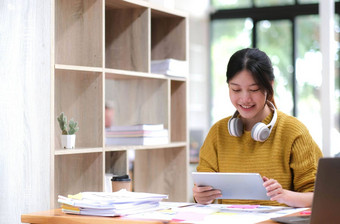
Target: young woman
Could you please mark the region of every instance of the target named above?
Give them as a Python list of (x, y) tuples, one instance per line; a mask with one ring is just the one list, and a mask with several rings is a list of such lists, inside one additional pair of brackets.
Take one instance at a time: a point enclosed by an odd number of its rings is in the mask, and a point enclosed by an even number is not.
[[(227, 69), (227, 81), (229, 88), (230, 99), (236, 110), (234, 115), (218, 121), (210, 130), (200, 151), (200, 158), (197, 172), (234, 172), (259, 173), (263, 178), (263, 184), (271, 201), (237, 200), (219, 200), (220, 203), (279, 205), (283, 204), (295, 207), (311, 207), (318, 160), (322, 155), (321, 151), (310, 135), (306, 127), (295, 118), (277, 110), (275, 104), (273, 87), (274, 79), (273, 68), (269, 57), (263, 52), (257, 49), (246, 48), (236, 52), (230, 59)], [(200, 187), (195, 185), (193, 189), (193, 195), (197, 203), (206, 204), (212, 203), (217, 198), (221, 196), (221, 192), (209, 186)]]

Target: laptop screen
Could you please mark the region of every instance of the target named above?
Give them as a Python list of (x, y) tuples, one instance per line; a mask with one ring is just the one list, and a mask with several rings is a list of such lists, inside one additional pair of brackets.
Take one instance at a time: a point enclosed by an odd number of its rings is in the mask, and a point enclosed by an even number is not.
[(321, 158), (319, 161), (314, 192), (314, 195), (312, 207), (311, 224), (322, 223), (338, 223), (340, 220), (340, 163), (340, 158), (339, 157), (335, 158)]

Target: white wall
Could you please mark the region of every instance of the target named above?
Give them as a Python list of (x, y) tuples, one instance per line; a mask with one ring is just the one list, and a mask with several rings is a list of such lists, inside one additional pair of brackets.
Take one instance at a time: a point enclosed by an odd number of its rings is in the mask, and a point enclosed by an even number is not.
[(0, 7), (0, 136), (0, 224), (8, 224), (21, 223), (20, 218), (21, 214), (34, 211), (45, 210), (49, 208), (50, 171), (49, 167), (50, 149), (50, 10), (50, 1), (44, 0), (0, 0)]
[[(189, 72), (190, 75), (189, 80), (189, 120), (188, 122), (189, 130), (198, 132), (202, 132), (202, 141), (204, 141), (206, 135), (210, 128), (210, 105), (209, 101), (210, 97), (210, 83), (209, 59), (210, 61), (209, 30), (209, 0), (176, 0), (174, 6), (177, 9), (182, 10), (187, 12), (189, 16), (189, 59), (190, 63)], [(196, 170), (197, 164), (192, 163), (189, 167), (188, 180), (188, 189), (187, 189), (189, 200), (193, 199), (192, 193), (193, 181), (191, 177), (191, 172)]]

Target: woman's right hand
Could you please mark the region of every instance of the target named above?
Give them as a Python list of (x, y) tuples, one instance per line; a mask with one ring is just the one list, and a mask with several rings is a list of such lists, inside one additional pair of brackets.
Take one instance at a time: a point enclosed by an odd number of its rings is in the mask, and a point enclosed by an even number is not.
[(221, 191), (219, 190), (214, 189), (210, 186), (204, 186), (198, 187), (195, 183), (195, 185), (193, 188), (193, 196), (198, 204), (208, 204), (212, 203), (215, 199), (222, 196)]

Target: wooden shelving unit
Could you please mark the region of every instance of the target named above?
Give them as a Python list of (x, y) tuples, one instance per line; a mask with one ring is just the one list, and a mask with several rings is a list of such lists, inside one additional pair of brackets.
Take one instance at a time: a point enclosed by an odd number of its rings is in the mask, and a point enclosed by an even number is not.
[[(188, 143), (187, 110), (188, 82), (187, 77), (171, 77), (160, 74), (151, 74), (150, 69), (150, 61), (171, 58), (188, 61), (188, 23), (186, 14), (175, 10), (162, 8), (141, 0), (53, 0), (52, 70), (51, 87), (52, 91), (51, 136), (51, 207), (58, 207), (57, 196), (77, 193), (83, 191), (104, 191), (105, 173), (122, 174), (129, 172), (128, 153), (132, 149), (135, 153), (133, 187), (135, 191), (169, 194), (169, 201), (187, 201)], [(104, 108), (106, 100), (112, 100), (116, 103), (114, 120), (116, 125), (130, 125), (140, 123), (156, 124), (161, 123), (169, 130), (170, 143), (165, 145), (147, 146), (105, 146)], [(61, 149), (60, 131), (56, 118), (63, 111), (69, 118), (73, 118), (79, 123), (80, 129), (77, 133), (76, 149), (69, 150)]]

